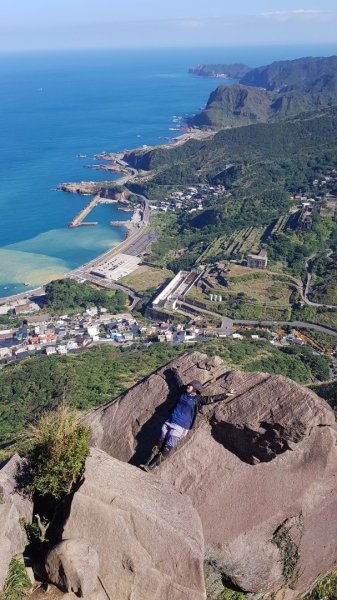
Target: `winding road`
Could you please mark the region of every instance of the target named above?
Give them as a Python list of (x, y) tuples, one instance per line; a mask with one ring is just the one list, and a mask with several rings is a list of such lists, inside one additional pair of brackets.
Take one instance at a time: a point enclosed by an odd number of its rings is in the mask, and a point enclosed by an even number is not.
[[(306, 262), (306, 283), (303, 291), (302, 292), (302, 298), (305, 303), (311, 306), (317, 307), (330, 308), (337, 308), (337, 305), (332, 305), (317, 303), (310, 301), (308, 297), (310, 291), (310, 287), (312, 278), (312, 263), (314, 259), (318, 253), (316, 252), (309, 257)], [(326, 259), (334, 252), (330, 249), (326, 251)]]

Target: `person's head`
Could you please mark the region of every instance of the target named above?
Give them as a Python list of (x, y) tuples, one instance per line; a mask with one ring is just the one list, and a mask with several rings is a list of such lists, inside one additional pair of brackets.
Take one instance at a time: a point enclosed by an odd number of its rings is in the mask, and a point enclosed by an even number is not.
[(188, 393), (191, 393), (202, 394), (203, 390), (203, 387), (200, 381), (198, 380), (192, 380), (191, 382), (187, 384), (186, 389)]

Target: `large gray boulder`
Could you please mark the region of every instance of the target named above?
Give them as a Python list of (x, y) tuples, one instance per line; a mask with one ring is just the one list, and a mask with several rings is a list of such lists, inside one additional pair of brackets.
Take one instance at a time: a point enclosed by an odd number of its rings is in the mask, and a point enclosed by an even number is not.
[(24, 462), (16, 453), (0, 470), (0, 591), (2, 591), (11, 558), (17, 554), (23, 553), (25, 547), (27, 543), (27, 537), (25, 532), (24, 523), (31, 523), (33, 508), (32, 502), (17, 491), (17, 483), (16, 478), (19, 470)]
[[(99, 571), (94, 592), (90, 594), (90, 598), (99, 598), (103, 591), (108, 597), (120, 600), (135, 598), (139, 600), (202, 600), (206, 599), (203, 571), (204, 545), (200, 519), (189, 498), (183, 496), (171, 486), (150, 477), (139, 469), (114, 459), (101, 450), (93, 449), (86, 463), (84, 483), (75, 493), (71, 504), (69, 516), (64, 526), (62, 546), (76, 539), (96, 552), (99, 560)], [(62, 564), (61, 572), (73, 570), (72, 579), (77, 578), (80, 570), (83, 581), (85, 564), (78, 568), (78, 553), (68, 546), (60, 562), (60, 546), (56, 557), (49, 557), (47, 563), (52, 559), (54, 573), (58, 564)], [(75, 586), (63, 585), (63, 589), (73, 590)], [(92, 591), (87, 587), (85, 596)], [(90, 551), (86, 554), (90, 562)]]
[(61, 542), (52, 548), (47, 554), (45, 566), (49, 581), (56, 585), (61, 590), (67, 592), (73, 592), (80, 597), (87, 596), (94, 591), (98, 583), (99, 561), (96, 550), (86, 543), (79, 539), (70, 539)]
[(276, 591), (282, 587), (295, 590), (295, 594), (302, 593), (320, 576), (337, 566), (337, 547), (335, 542), (337, 534), (337, 438), (334, 414), (328, 405), (313, 392), (282, 376), (259, 373), (244, 373), (230, 369), (217, 357), (210, 358), (199, 353), (194, 353), (174, 361), (133, 388), (113, 402), (95, 410), (89, 416), (88, 421), (92, 429), (92, 442), (120, 460), (138, 463), (148, 454), (159, 433), (160, 425), (168, 415), (177, 398), (178, 388), (174, 381), (174, 368), (178, 370), (184, 383), (198, 378), (205, 384), (205, 394), (219, 393), (232, 388), (236, 391), (234, 398), (203, 408), (194, 429), (168, 458), (148, 478), (168, 483), (191, 500), (202, 521), (207, 557), (214, 568), (227, 576), (244, 590), (251, 592)]

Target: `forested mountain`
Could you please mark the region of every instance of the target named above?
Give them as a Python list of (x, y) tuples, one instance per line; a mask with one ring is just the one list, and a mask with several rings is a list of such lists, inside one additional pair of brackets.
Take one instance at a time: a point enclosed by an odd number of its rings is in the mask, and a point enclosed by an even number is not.
[(205, 109), (189, 121), (191, 126), (216, 128), (260, 122), (270, 122), (277, 121), (315, 109), (337, 105), (337, 56), (324, 58), (303, 58), (291, 61), (283, 61), (275, 62), (270, 65), (253, 69), (241, 78), (239, 83), (231, 86), (219, 86), (210, 96)]
[(264, 88), (271, 91), (284, 89), (295, 89), (306, 93), (314, 90), (335, 89), (337, 77), (337, 56), (330, 57), (308, 57), (286, 61), (276, 61), (269, 65), (256, 68), (251, 70), (241, 78), (240, 83), (244, 85)]
[(231, 188), (239, 178), (242, 190), (253, 184), (263, 189), (267, 178), (268, 184), (281, 189), (294, 190), (306, 183), (309, 171), (310, 176), (325, 166), (337, 160), (337, 106), (323, 110), (304, 114), (280, 123), (260, 124), (221, 130), (209, 139), (203, 140), (192, 139), (185, 143), (170, 148), (160, 147), (149, 149), (140, 149), (125, 153), (124, 158), (130, 165), (142, 170), (153, 171), (152, 178), (147, 180), (145, 186), (162, 185), (189, 184), (200, 181), (222, 183)]

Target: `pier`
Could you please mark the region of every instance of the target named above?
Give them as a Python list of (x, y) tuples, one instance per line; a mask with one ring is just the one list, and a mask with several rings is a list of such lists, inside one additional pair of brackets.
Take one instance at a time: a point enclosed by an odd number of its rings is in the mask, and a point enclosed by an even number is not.
[(97, 222), (82, 222), (85, 218), (93, 209), (96, 206), (101, 202), (101, 198), (98, 194), (87, 203), (83, 209), (81, 209), (69, 223), (68, 226), (70, 228), (75, 228), (80, 226), (84, 226), (97, 225)]

